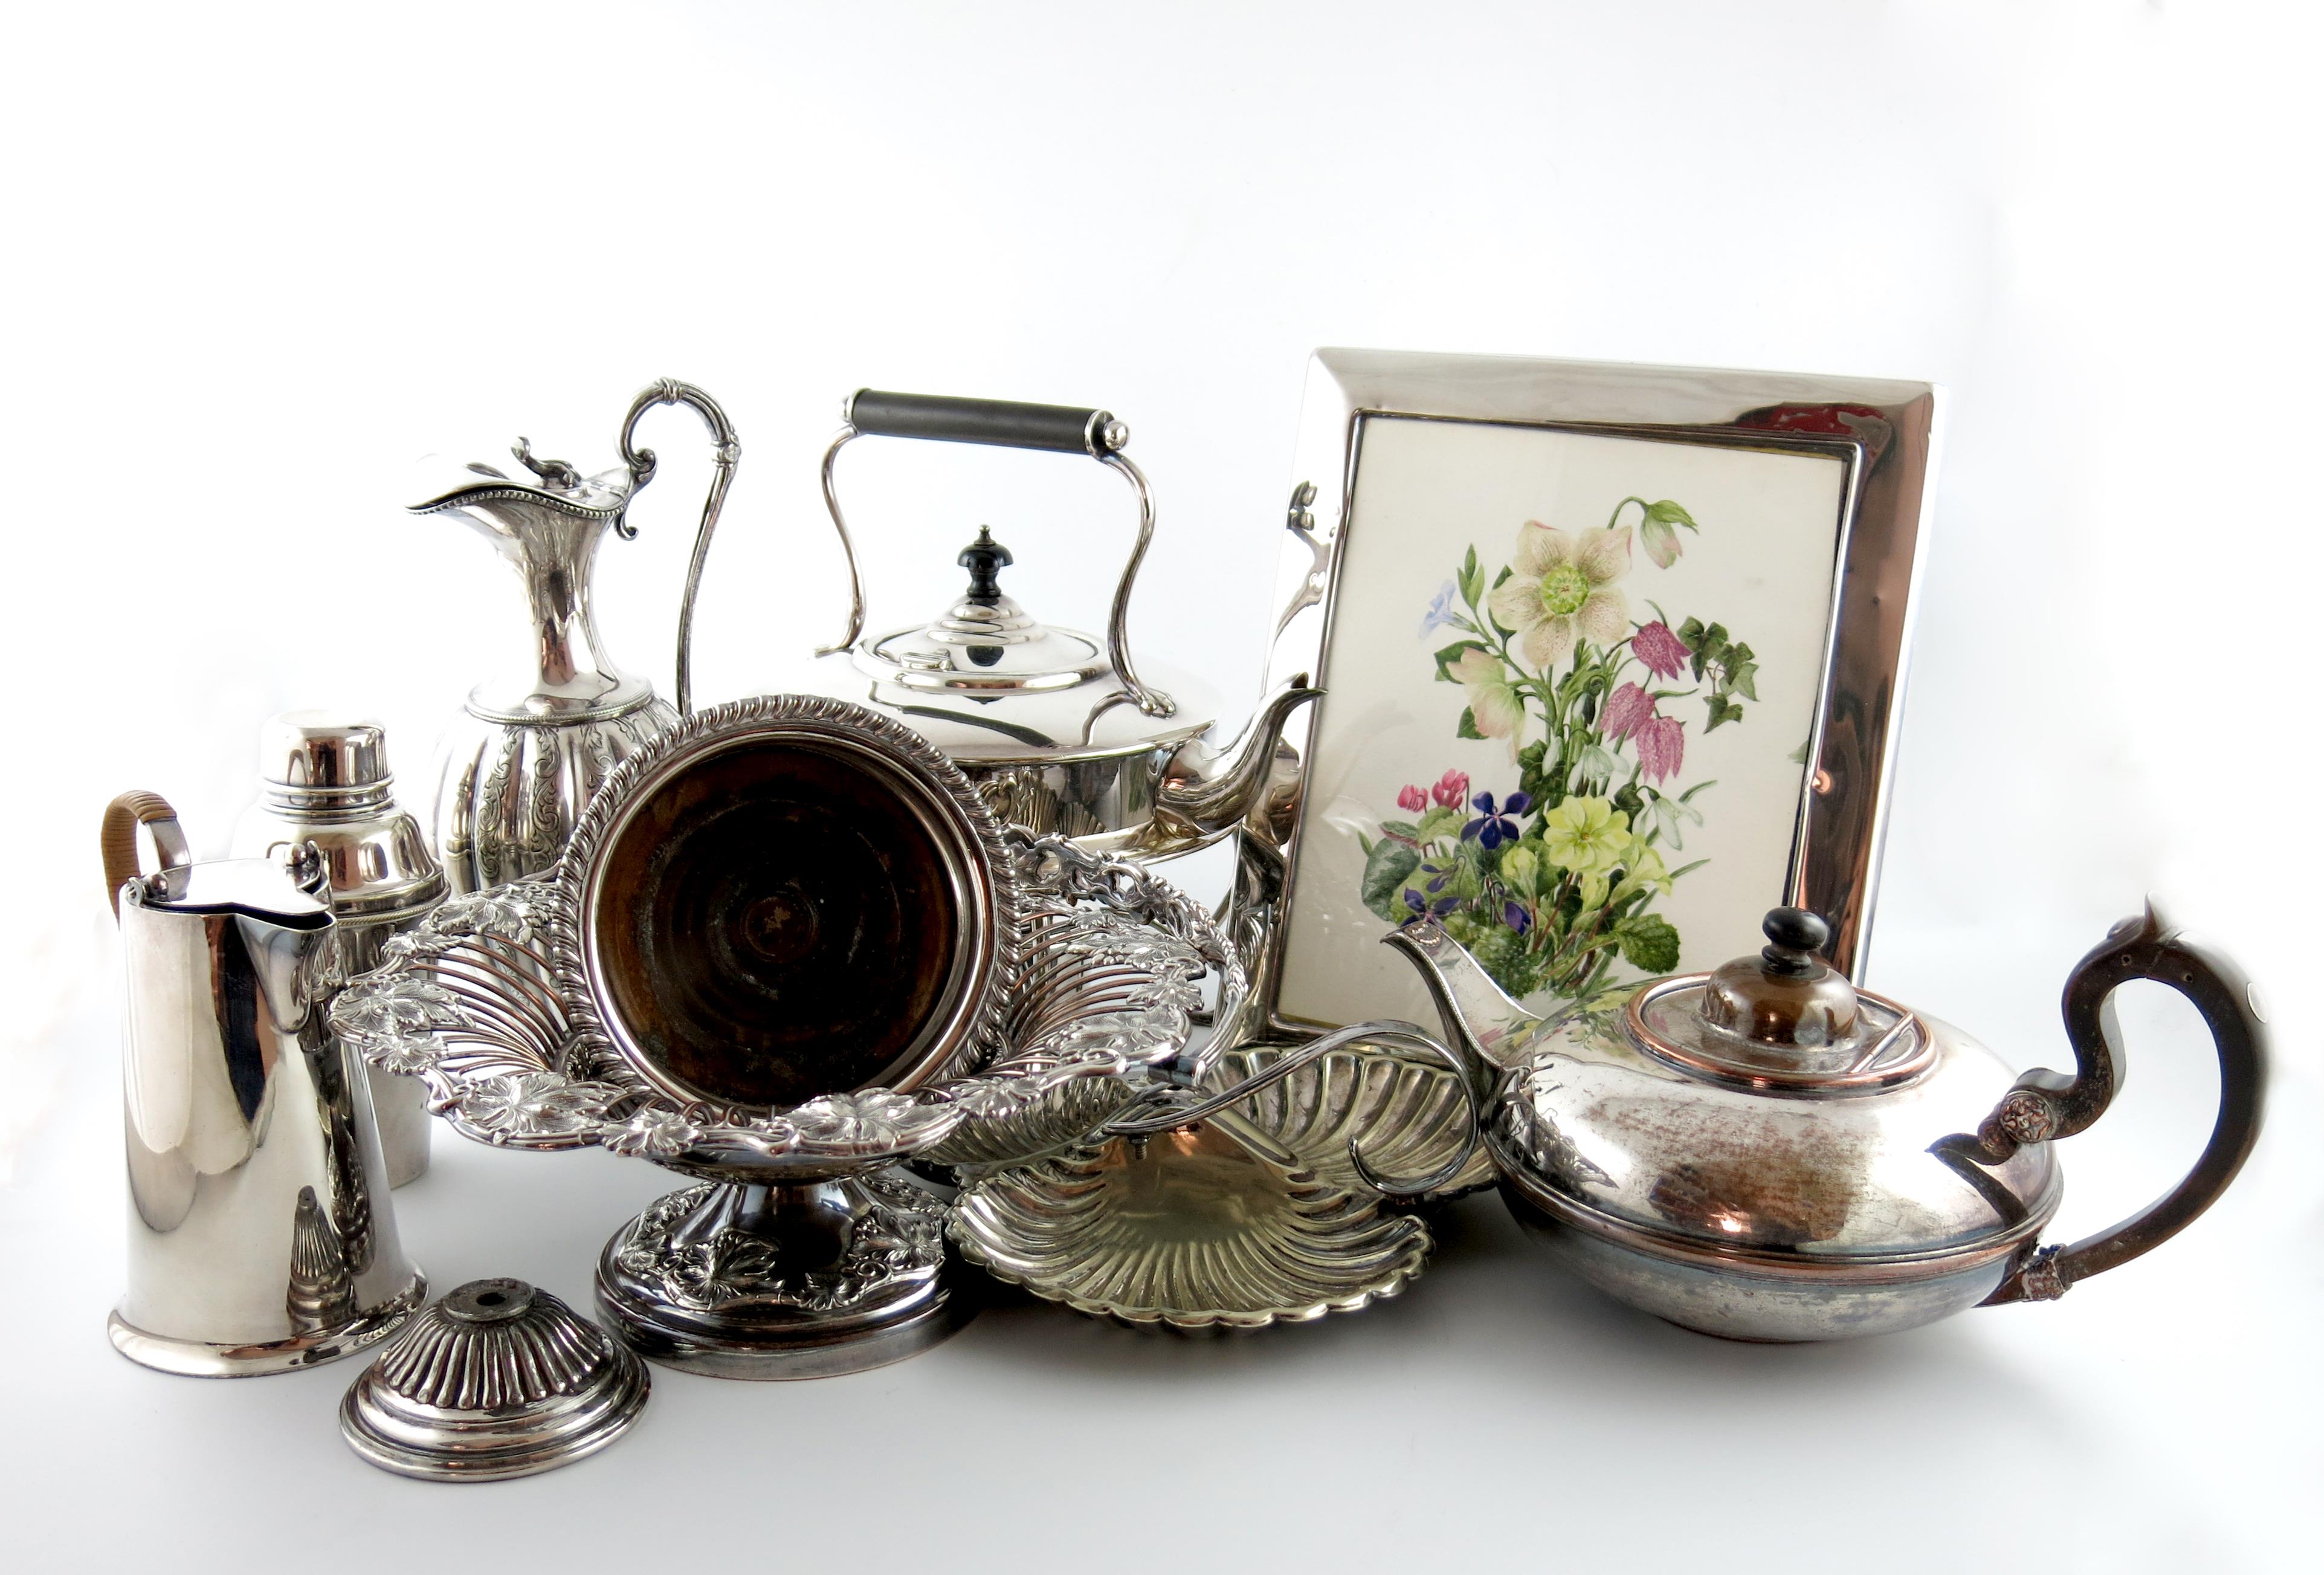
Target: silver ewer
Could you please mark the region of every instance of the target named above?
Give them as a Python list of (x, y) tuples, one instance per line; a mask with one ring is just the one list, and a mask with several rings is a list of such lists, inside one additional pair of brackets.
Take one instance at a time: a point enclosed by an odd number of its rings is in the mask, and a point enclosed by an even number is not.
[[(106, 881), (120, 924), (126, 991), (124, 1057), (124, 1121), (130, 1203), (127, 1290), (107, 1327), (114, 1347), (137, 1363), (189, 1376), (236, 1376), (287, 1371), (333, 1360), (384, 1338), (423, 1301), (426, 1283), (401, 1247), (365, 1078), (346, 1041), (327, 1028), (322, 1004), (338, 975), (326, 867), (311, 843), (285, 861), (192, 862), (172, 809), (156, 795), (133, 792), (107, 807), (102, 837)], [(140, 875), (135, 847), (140, 824), (151, 831), (161, 867)]]
[[(715, 525), (739, 459), (740, 441), (716, 401), (691, 384), (663, 379), (637, 394), (621, 431), (622, 463), (589, 477), (565, 461), (538, 458), (521, 438), (512, 451), (527, 473), (514, 477), (490, 464), (441, 467), (409, 512), (460, 518), (487, 538), (515, 571), (526, 600), (528, 625), (522, 666), (475, 690), (439, 744), (433, 836), (451, 890), (466, 893), (544, 873), (554, 865), (596, 787), (619, 764), (690, 708), (690, 635), (694, 595)], [(700, 415), (716, 442), (714, 479), (697, 532), (679, 624), (676, 708), (612, 661), (596, 627), (591, 588), (598, 548), (607, 530), (631, 538), (626, 510), (657, 469), (656, 456), (633, 441), (639, 419), (659, 404), (684, 403)]]
[[(420, 821), (396, 801), (381, 725), (326, 710), (279, 713), (263, 726), (257, 748), (262, 795), (237, 823), (230, 852), (235, 858), (277, 858), (303, 843), (311, 843), (321, 857), (329, 882), (328, 900), (337, 922), (342, 968), (349, 975), (368, 971), (382, 961), (385, 940), (414, 925), (444, 899), (445, 879)], [(422, 1089), (408, 1079), (365, 1068), (391, 1185), (400, 1188), (427, 1171), (431, 1122)]]

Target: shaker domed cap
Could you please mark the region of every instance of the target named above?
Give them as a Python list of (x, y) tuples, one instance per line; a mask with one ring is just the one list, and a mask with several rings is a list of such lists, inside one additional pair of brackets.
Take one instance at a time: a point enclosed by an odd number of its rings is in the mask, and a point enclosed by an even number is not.
[(341, 1406), (341, 1431), (351, 1447), (371, 1463), (407, 1476), (440, 1480), (487, 1480), (535, 1474), (578, 1459), (605, 1446), (624, 1431), (646, 1404), (650, 1382), (641, 1358), (552, 1295), (521, 1280), (498, 1277), (466, 1283), (416, 1315), (349, 1390)]
[(257, 768), (263, 781), (274, 786), (306, 791), (339, 791), (385, 786), (393, 781), (386, 758), (383, 730), (379, 721), (330, 709), (305, 709), (277, 713), (260, 730)]

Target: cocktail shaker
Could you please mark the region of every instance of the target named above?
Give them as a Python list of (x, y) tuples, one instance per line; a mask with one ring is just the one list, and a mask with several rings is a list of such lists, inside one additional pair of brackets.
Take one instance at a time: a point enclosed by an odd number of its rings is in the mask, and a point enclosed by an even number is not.
[[(396, 803), (380, 724), (327, 710), (300, 710), (275, 715), (262, 728), (258, 751), (262, 797), (239, 820), (231, 848), (235, 859), (272, 858), (309, 841), (318, 849), (328, 876), (327, 900), (339, 925), (342, 968), (348, 977), (378, 966), (387, 939), (415, 925), (443, 900), (447, 884), (422, 824)], [(424, 1086), (419, 1080), (366, 1070), (391, 1185), (400, 1187), (426, 1172), (431, 1127)]]

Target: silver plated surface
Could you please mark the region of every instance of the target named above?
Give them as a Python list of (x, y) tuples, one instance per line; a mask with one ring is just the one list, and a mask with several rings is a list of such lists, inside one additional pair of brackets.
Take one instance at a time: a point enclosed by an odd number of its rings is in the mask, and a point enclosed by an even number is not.
[[(362, 1061), (326, 1024), (323, 1003), (337, 979), (337, 933), (324, 860), (307, 844), (289, 858), (191, 862), (172, 810), (154, 794), (126, 793), (106, 810), (104, 842), (108, 886), (118, 909), (125, 993), (123, 1091), (128, 1203), (126, 1290), (107, 1324), (114, 1348), (141, 1365), (194, 1376), (243, 1376), (297, 1370), (342, 1357), (383, 1339), (425, 1299), (425, 1280), (402, 1250)], [(149, 876), (137, 872), (134, 835), (141, 822), (153, 831), (162, 866)]]
[[(415, 931), (391, 942), (386, 963), (341, 993), (332, 1021), (372, 1063), (425, 1082), (432, 1108), (466, 1136), (499, 1146), (554, 1151), (594, 1144), (648, 1160), (708, 1185), (665, 1198), (615, 1235), (599, 1268), (600, 1306), (622, 1339), (658, 1362), (736, 1377), (816, 1376), (894, 1360), (944, 1338), (973, 1311), (973, 1283), (947, 1273), (936, 1200), (883, 1171), (913, 1157), (954, 1163), (1010, 1163), (1090, 1131), (1130, 1097), (1100, 1091), (1178, 1054), (1194, 1033), (1206, 971), (1231, 1004), (1243, 979), (1231, 950), (1201, 907), (1140, 867), (1014, 830), (1004, 837), (1026, 924), (1026, 950), (1001, 986), (991, 1057), (970, 1073), (905, 1089), (871, 1089), (825, 1096), (780, 1111), (753, 1112), (670, 1101), (580, 1025), (560, 985), (547, 938), (559, 899), (540, 882), (450, 900)], [(876, 1251), (880, 1273), (858, 1273)]]
[(1134, 1326), (1196, 1333), (1255, 1329), (1359, 1310), (1402, 1290), (1424, 1268), (1434, 1240), (1418, 1217), (1386, 1210), (1376, 1193), (1356, 1194), (1326, 1182), (1298, 1156), (1230, 1112), (1146, 1138), (1119, 1137), (976, 1179), (957, 1199), (949, 1230), (965, 1257), (997, 1277), (1079, 1311)]
[(640, 1358), (547, 1292), (517, 1279), (495, 1278), (466, 1283), (416, 1315), (347, 1391), (340, 1408), (341, 1433), (358, 1455), (377, 1467), (409, 1477), (446, 1481), (493, 1480), (537, 1474), (594, 1454), (615, 1440), (637, 1419), (650, 1394), (650, 1378)]
[[(1362, 1153), (1376, 1175), (1428, 1175), (1465, 1154), (1467, 1162), (1450, 1182), (1398, 1200), (1433, 1205), (1484, 1190), (1495, 1183), (1491, 1158), (1471, 1142), (1469, 1105), (1456, 1075), (1444, 1065), (1379, 1047), (1351, 1045), (1333, 1050), (1257, 1090), (1235, 1107), (1237, 1114), (1296, 1155), (1327, 1185), (1359, 1194), (1376, 1192), (1351, 1158), (1351, 1148)], [(1216, 1056), (1194, 1085), (1199, 1092), (1215, 1095), (1258, 1078), (1296, 1048), (1264, 1044), (1225, 1050)]]
[[(238, 858), (278, 858), (302, 842), (314, 845), (328, 874), (330, 905), (337, 923), (342, 971), (351, 976), (378, 966), (385, 940), (419, 922), (446, 894), (445, 879), (420, 820), (396, 801), (383, 727), (375, 721), (325, 709), (276, 714), (262, 728), (258, 749), (260, 797), (237, 821), (228, 856)], [(427, 1170), (432, 1126), (420, 1085), (367, 1067), (365, 1072), (392, 1187), (402, 1187)]]

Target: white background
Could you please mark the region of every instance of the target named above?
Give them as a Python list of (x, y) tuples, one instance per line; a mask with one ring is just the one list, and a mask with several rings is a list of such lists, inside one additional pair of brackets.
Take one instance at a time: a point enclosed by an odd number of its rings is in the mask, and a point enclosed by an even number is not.
[[(704, 1561), (899, 1568), (2313, 1569), (2324, 1204), (2315, 1068), (2315, 292), (2316, 21), (2295, 4), (1547, 5), (14, 7), (0, 37), (8, 502), (0, 645), (12, 695), (1, 966), (0, 1552), (27, 1569)], [(1210, 1346), (1140, 1338), (1037, 1307), (992, 1313), (940, 1352), (881, 1375), (768, 1389), (664, 1374), (638, 1433), (588, 1466), (503, 1488), (431, 1489), (362, 1468), (332, 1432), (346, 1368), (230, 1385), (162, 1379), (113, 1357), (98, 1330), (120, 1275), (112, 965), (92, 835), (103, 800), (133, 784), (164, 791), (213, 853), (247, 794), (254, 727), (278, 707), (346, 700), (383, 714), (408, 777), (514, 613), (484, 544), (401, 512), (407, 461), (431, 448), (486, 459), (515, 435), (595, 469), (633, 389), (667, 374), (716, 392), (746, 449), (702, 609), (702, 693), (737, 694), (836, 633), (843, 595), (813, 477), (840, 394), (861, 384), (1106, 404), (1129, 419), (1164, 506), (1137, 636), (1245, 705), (1255, 688), (1305, 356), (1324, 342), (1932, 378), (1952, 396), (1876, 943), (1876, 982), (2033, 1061), (2061, 1057), (2054, 991), (2071, 960), (2150, 886), (2247, 959), (2282, 1005), (2273, 1126), (2235, 1194), (2183, 1240), (2049, 1307), (1999, 1309), (1870, 1345), (1781, 1350), (1719, 1346), (1628, 1315), (1524, 1255), (1489, 1198), (1462, 1206), (1440, 1264), (1398, 1303), (1331, 1325)], [(862, 445), (846, 462), (881, 625), (927, 616), (974, 523), (1005, 526), (1015, 591), (1044, 616), (1093, 626), (1126, 520), (1118, 481), (1057, 459)], [(441, 1138), (436, 1172), (397, 1199), (409, 1240), (438, 1284), (514, 1272), (580, 1301), (598, 1241), (660, 1178), (627, 1161), (493, 1154)], [(2119, 1108), (2069, 1150), (2068, 1230), (2098, 1227), (2173, 1175), (2208, 1124), (2190, 1014), (2145, 1003)], [(705, 445), (674, 411), (648, 433), (667, 463), (602, 576), (609, 643), (661, 683)]]

